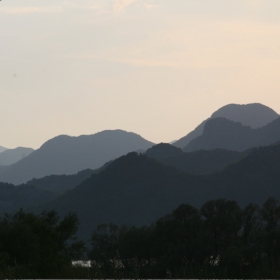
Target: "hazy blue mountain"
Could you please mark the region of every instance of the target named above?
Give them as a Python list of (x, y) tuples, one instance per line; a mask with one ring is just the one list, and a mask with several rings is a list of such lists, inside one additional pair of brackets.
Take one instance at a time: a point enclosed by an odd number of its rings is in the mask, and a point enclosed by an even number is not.
[(183, 149), (185, 152), (189, 152), (199, 150), (203, 150), (224, 149), (238, 151), (243, 151), (250, 148), (254, 147), (265, 146), (272, 144), (280, 140), (280, 117), (265, 126), (255, 129), (250, 128), (252, 127), (241, 125), (243, 124), (235, 122), (222, 118), (217, 118), (211, 119), (205, 124), (204, 131), (202, 135), (194, 139)]
[(46, 202), (52, 201), (52, 200), (60, 195), (82, 183), (85, 179), (89, 178), (93, 174), (97, 174), (109, 166), (111, 162), (108, 162), (100, 168), (95, 170), (88, 169), (81, 171), (76, 174), (72, 175), (55, 175), (47, 176), (43, 178), (39, 179), (33, 179), (24, 184), (17, 186), (7, 183), (0, 183), (0, 213), (9, 212), (13, 212), (17, 211), (21, 208), (27, 209), (28, 208), (38, 206)]
[(241, 105), (235, 104), (231, 104), (223, 106), (212, 114), (211, 117), (212, 118), (222, 117), (236, 122), (239, 122), (246, 126), (250, 126), (252, 128), (259, 128), (264, 126), (271, 122), (280, 116), (275, 111), (268, 107), (264, 105), (257, 103), (252, 104)]
[(4, 152), (3, 151), (7, 150), (7, 148), (0, 146), (0, 153)]
[(94, 175), (60, 197), (32, 210), (37, 211), (56, 209), (60, 215), (64, 215), (70, 211), (77, 212), (81, 223), (79, 235), (87, 239), (97, 224), (111, 222), (117, 224), (140, 225), (149, 224), (177, 207), (182, 203), (188, 203), (198, 208), (208, 200), (220, 198), (233, 199), (243, 206), (252, 202), (262, 204), (270, 195), (280, 200), (280, 144), (268, 147), (253, 149), (247, 156), (236, 163), (230, 165), (220, 172), (212, 175), (202, 176), (186, 174), (171, 167), (165, 166), (143, 155), (132, 153), (121, 157), (114, 161), (101, 173)]
[(191, 152), (184, 152), (179, 148), (173, 146), (169, 144), (162, 143), (152, 147), (146, 151), (145, 155), (156, 160), (165, 165), (171, 166), (176, 168), (182, 171), (193, 174), (209, 174), (214, 173), (220, 171), (230, 164), (235, 163), (239, 161), (246, 156), (247, 156), (250, 151), (248, 150), (244, 152), (231, 151), (222, 149), (208, 150), (202, 150)]
[(204, 126), (206, 122), (210, 119), (220, 117), (237, 122), (239, 122), (244, 125), (249, 126), (252, 128), (258, 128), (264, 126), (269, 123), (278, 118), (279, 116), (275, 111), (268, 107), (264, 105), (257, 103), (250, 104), (243, 105), (237, 104), (229, 104), (222, 107), (213, 113), (210, 118), (205, 120), (192, 131), (174, 143), (172, 144), (177, 147), (182, 148), (186, 147), (190, 141), (203, 134)]
[(24, 183), (34, 178), (41, 178), (50, 175), (74, 174), (85, 169), (95, 169), (100, 167), (107, 162), (129, 152), (141, 149), (145, 150), (151, 147), (153, 143), (146, 140), (137, 134), (120, 130), (107, 130), (91, 135), (84, 135), (77, 137), (72, 137), (64, 135), (58, 136), (44, 143), (40, 148), (16, 163), (11, 165), (0, 174), (0, 181), (16, 184)]
[(86, 170), (81, 171), (76, 174), (70, 175), (51, 175), (38, 179), (34, 179), (30, 180), (25, 184), (30, 186), (34, 186), (38, 189), (42, 190), (46, 190), (61, 194), (62, 194), (78, 185), (83, 181), (88, 178), (93, 174), (94, 174), (94, 171), (90, 169), (86, 169)]
[(52, 175), (46, 176), (42, 178), (29, 180), (25, 185), (34, 186), (38, 189), (50, 191), (56, 193), (62, 194), (71, 189), (72, 189), (81, 183), (86, 179), (90, 177), (93, 174), (97, 174), (104, 170), (110, 165), (112, 161), (111, 161), (105, 164), (100, 168), (94, 170), (90, 169), (83, 170), (77, 173), (78, 174), (66, 175)]
[(181, 148), (183, 149), (190, 141), (203, 134), (204, 127), (205, 123), (211, 118), (207, 118), (209, 119), (205, 120), (192, 131), (190, 132), (185, 136), (181, 138), (173, 143), (171, 144), (174, 145), (176, 147)]
[(4, 151), (0, 153), (0, 165), (4, 166), (13, 164), (14, 163), (18, 162), (18, 161), (32, 153), (35, 150), (31, 148), (17, 147), (19, 148), (11, 149), (7, 149)]
[(4, 166), (0, 165), (0, 174), (5, 171), (8, 167), (9, 166)]

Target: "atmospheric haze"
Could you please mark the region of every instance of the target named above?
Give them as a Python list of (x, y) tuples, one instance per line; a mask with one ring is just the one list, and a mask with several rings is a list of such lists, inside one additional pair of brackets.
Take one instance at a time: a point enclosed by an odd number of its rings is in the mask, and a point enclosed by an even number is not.
[(155, 143), (166, 142), (183, 137), (219, 108), (230, 103), (244, 104), (258, 102), (266, 105), (280, 113), (279, 89), (280, 85), (280, 0), (246, 0), (242, 1), (206, 0), (78, 0), (59, 1), (53, 0), (2, 0), (0, 4), (0, 90), (1, 146), (9, 148), (20, 146), (38, 148), (48, 139), (61, 134), (73, 135), (91, 134), (108, 129), (121, 129), (134, 132)]

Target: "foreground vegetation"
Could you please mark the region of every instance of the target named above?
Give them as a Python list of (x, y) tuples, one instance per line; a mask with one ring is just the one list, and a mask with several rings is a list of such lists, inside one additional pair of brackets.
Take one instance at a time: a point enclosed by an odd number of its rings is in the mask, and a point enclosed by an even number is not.
[(38, 216), (31, 213), (25, 213), (21, 210), (13, 215), (6, 215), (0, 219), (0, 275), (1, 279), (6, 278), (50, 278), (55, 277), (61, 273), (65, 269), (70, 267), (72, 260), (81, 257), (85, 249), (83, 241), (76, 241), (75, 234), (78, 228), (78, 220), (75, 214), (68, 214), (61, 221), (55, 211), (45, 212)]
[(222, 200), (224, 199), (208, 201), (198, 210), (189, 205), (181, 205), (169, 215), (165, 216), (149, 227), (134, 228), (120, 227), (112, 225), (100, 225), (93, 234), (91, 240), (92, 248), (89, 254), (90, 259), (94, 260), (95, 268), (100, 269), (105, 277), (109, 277), (174, 278), (280, 278), (280, 207), (278, 201), (270, 197), (262, 207), (252, 204), (242, 209), (233, 201)]
[[(78, 221), (76, 215), (70, 214), (61, 220), (54, 211), (45, 212), (38, 216), (20, 211), (14, 215), (6, 215), (0, 219), (0, 251), (1, 265), (0, 269), (2, 278), (280, 278), (280, 203), (271, 197), (260, 207), (251, 203), (241, 210), (236, 202), (222, 199), (209, 201), (204, 204), (199, 210), (186, 204), (181, 205), (170, 214), (160, 219), (150, 226), (138, 227), (119, 226), (111, 224), (99, 225), (93, 233), (90, 242), (90, 247), (86, 255), (84, 243), (75, 239), (75, 234), (78, 227)], [(92, 260), (92, 267), (72, 267), (72, 261), (84, 257)]]

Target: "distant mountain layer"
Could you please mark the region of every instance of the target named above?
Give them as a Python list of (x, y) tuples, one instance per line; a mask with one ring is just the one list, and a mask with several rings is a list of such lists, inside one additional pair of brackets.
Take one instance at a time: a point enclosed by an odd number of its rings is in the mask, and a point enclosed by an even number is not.
[(239, 161), (246, 156), (247, 156), (250, 151), (240, 152), (221, 149), (209, 150), (201, 150), (193, 152), (183, 152), (181, 149), (168, 144), (161, 143), (152, 147), (146, 151), (145, 155), (156, 160), (165, 165), (174, 167), (182, 171), (193, 174), (208, 174), (215, 173), (223, 169), (230, 164), (235, 163)]
[(257, 103), (242, 105), (235, 104), (231, 104), (223, 106), (212, 114), (211, 117), (212, 118), (222, 117), (235, 122), (239, 122), (246, 126), (250, 126), (252, 128), (259, 128), (264, 126), (271, 122), (279, 117), (279, 116), (275, 111), (268, 107), (264, 105)]
[(37, 189), (49, 191), (60, 194), (62, 194), (78, 185), (83, 181), (88, 178), (93, 174), (94, 174), (94, 171), (90, 169), (86, 169), (86, 170), (81, 171), (76, 174), (70, 175), (52, 175), (48, 176), (38, 179), (33, 179), (27, 182), (26, 185), (33, 186), (35, 186)]
[(211, 115), (211, 117), (205, 120), (191, 132), (174, 143), (172, 144), (177, 147), (182, 148), (186, 147), (190, 141), (203, 134), (204, 127), (205, 123), (209, 120), (213, 118), (221, 117), (235, 122), (239, 122), (244, 125), (249, 126), (252, 128), (258, 128), (264, 126), (269, 123), (278, 118), (279, 116), (275, 111), (268, 107), (264, 105), (257, 103), (242, 105), (236, 104), (229, 104), (220, 108)]
[(0, 165), (0, 174), (6, 170), (8, 166), (4, 166)]
[(11, 165), (0, 174), (0, 181), (16, 184), (24, 183), (34, 178), (41, 178), (50, 175), (74, 174), (82, 170), (89, 169), (95, 169), (100, 167), (107, 162), (129, 152), (141, 149), (145, 150), (151, 147), (153, 143), (146, 140), (136, 134), (127, 132), (120, 130), (108, 130), (91, 135), (84, 135), (77, 137), (72, 137), (64, 135), (59, 136), (52, 139), (43, 144), (40, 148), (16, 163)]
[(79, 236), (87, 239), (98, 224), (111, 222), (116, 224), (139, 225), (149, 224), (177, 207), (182, 203), (188, 203), (199, 208), (205, 202), (212, 199), (223, 198), (235, 200), (242, 206), (246, 205), (251, 202), (262, 204), (270, 195), (280, 200), (280, 145), (271, 146), (252, 150), (249, 155), (238, 162), (227, 167), (222, 172), (205, 176), (191, 175), (181, 172), (174, 168), (165, 166), (143, 155), (131, 153), (114, 161), (102, 172), (91, 177), (64, 195), (37, 208), (33, 208), (34, 212), (46, 209), (56, 209), (60, 215), (64, 215), (70, 211), (76, 212), (80, 220)]
[(18, 162), (18, 161), (32, 153), (35, 150), (31, 148), (17, 147), (19, 148), (11, 149), (7, 149), (4, 151), (0, 153), (0, 165), (4, 166), (13, 164), (14, 163)]
[(7, 150), (7, 148), (0, 146), (0, 153), (4, 152), (3, 151)]
[(280, 117), (265, 126), (257, 129), (253, 129), (248, 126), (244, 126), (240, 123), (235, 122), (228, 120), (224, 118), (217, 118), (211, 119), (205, 123), (204, 131), (202, 135), (194, 139), (183, 149), (185, 152), (189, 152), (199, 150), (203, 150), (224, 149), (238, 151), (243, 151), (250, 148), (254, 147), (265, 146), (275, 143), (280, 140)]

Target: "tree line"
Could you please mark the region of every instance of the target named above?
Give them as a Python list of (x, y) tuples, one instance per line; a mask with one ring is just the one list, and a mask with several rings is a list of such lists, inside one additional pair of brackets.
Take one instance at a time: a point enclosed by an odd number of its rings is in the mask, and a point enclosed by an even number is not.
[(280, 204), (274, 198), (270, 198), (261, 206), (250, 204), (241, 209), (236, 202), (222, 199), (208, 201), (199, 210), (188, 204), (181, 205), (170, 214), (161, 218), (150, 226), (138, 227), (117, 226), (110, 224), (100, 225), (94, 232), (91, 239), (91, 249), (89, 254), (93, 267), (102, 271), (100, 276), (124, 278), (128, 277), (147, 278), (272, 278), (279, 278), (280, 274), (280, 259)]
[[(182, 204), (171, 213), (159, 219), (149, 226), (137, 227), (125, 225), (102, 224), (98, 226), (92, 234), (89, 249), (84, 241), (80, 241), (75, 237), (78, 226), (78, 220), (76, 214), (69, 214), (61, 220), (55, 211), (45, 212), (39, 215), (31, 213), (26, 213), (21, 210), (15, 214), (2, 216), (0, 220), (0, 278), (7, 278), (280, 278), (280, 272), (280, 204), (275, 198), (270, 198), (261, 206), (250, 204), (241, 209), (235, 201), (221, 199), (208, 201), (199, 210), (188, 204)], [(83, 258), (91, 260), (91, 268), (73, 267), (71, 261)]]

